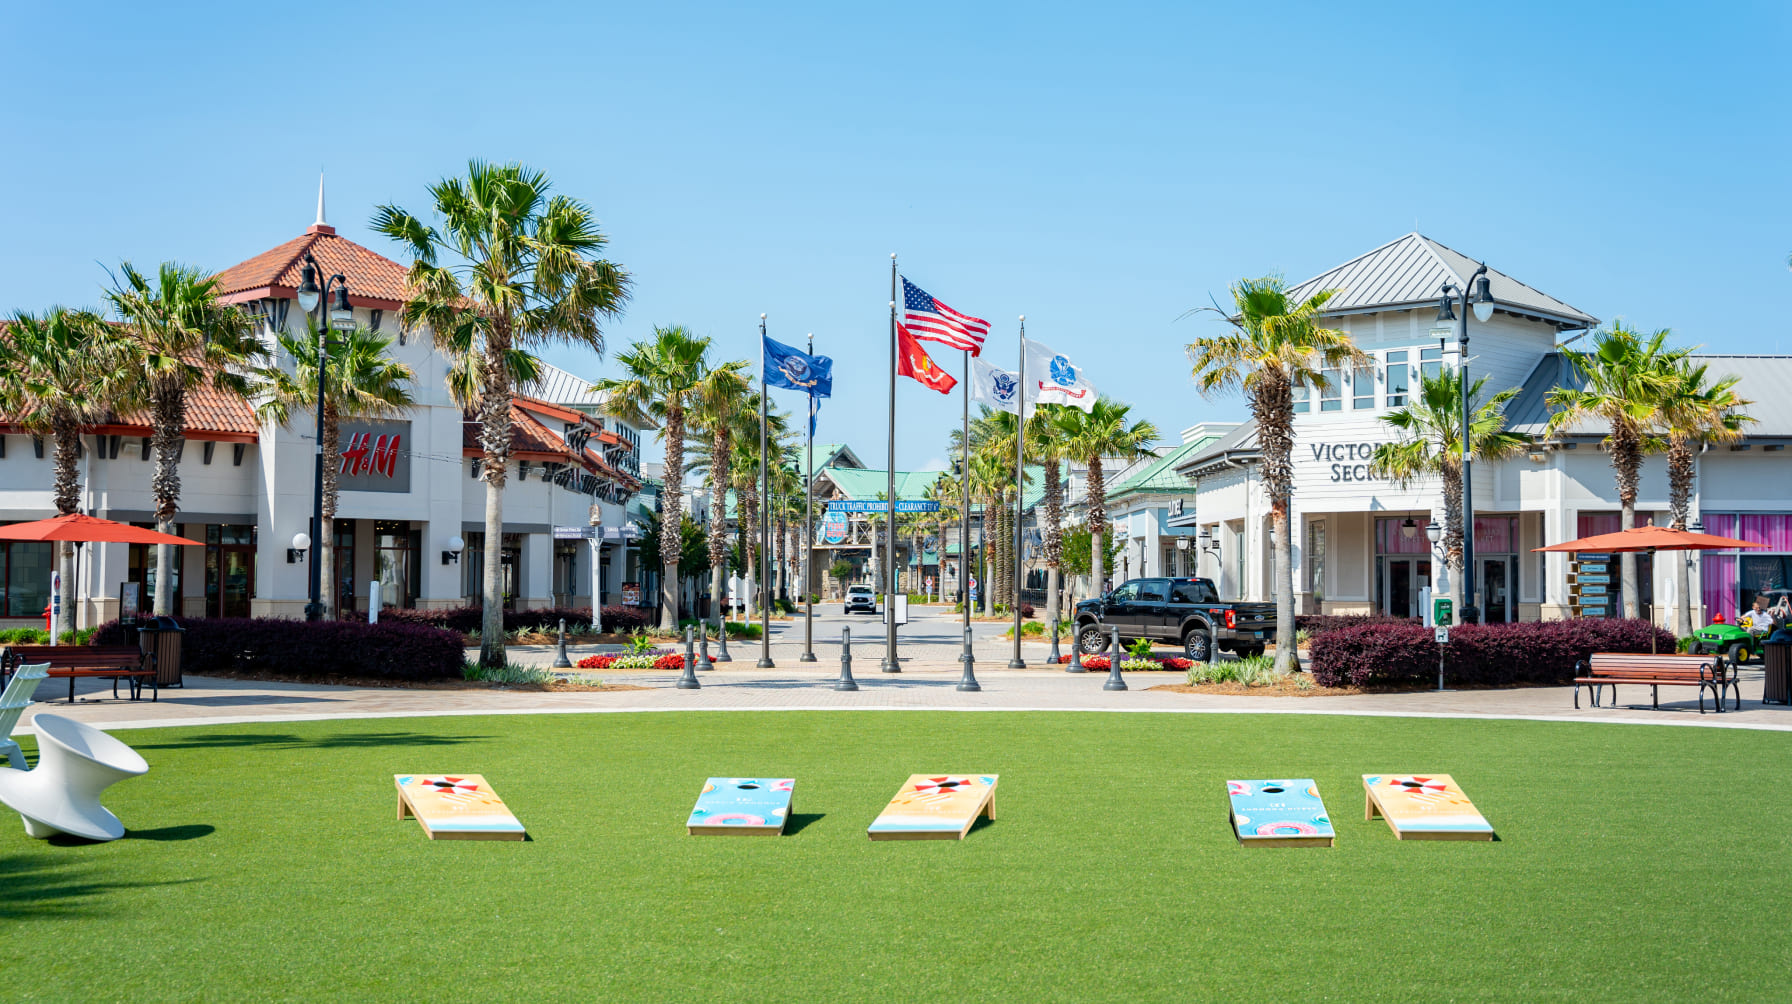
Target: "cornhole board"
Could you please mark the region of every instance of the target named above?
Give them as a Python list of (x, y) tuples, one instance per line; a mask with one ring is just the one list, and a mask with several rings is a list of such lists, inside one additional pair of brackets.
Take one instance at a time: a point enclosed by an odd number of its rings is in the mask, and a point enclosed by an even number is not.
[(525, 840), (526, 830), (480, 774), (453, 774), (449, 775), (394, 775), (398, 795), (397, 818), (415, 817), (430, 839)]
[(1334, 846), (1335, 831), (1313, 779), (1268, 779), (1264, 780), (1231, 780), (1226, 782), (1230, 806), (1230, 819), (1237, 839), (1243, 846)]
[(1493, 840), (1494, 830), (1448, 774), (1429, 774), (1425, 775), (1362, 775), (1365, 791), (1365, 820), (1381, 815), (1399, 839), (1464, 840)]
[(738, 778), (709, 778), (705, 783), (687, 823), (687, 833), (699, 835), (781, 835), (787, 821), (793, 798), (794, 779)]
[(910, 777), (868, 829), (868, 837), (875, 840), (963, 839), (979, 815), (994, 820), (994, 795), (999, 775), (971, 775), (917, 774)]

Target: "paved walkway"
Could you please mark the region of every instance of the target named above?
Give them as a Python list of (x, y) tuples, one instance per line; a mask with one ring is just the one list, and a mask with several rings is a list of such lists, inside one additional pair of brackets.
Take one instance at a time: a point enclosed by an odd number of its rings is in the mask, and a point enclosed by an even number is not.
[(125, 728), (335, 719), (490, 714), (636, 712), (684, 710), (1030, 710), (1201, 713), (1277, 713), (1561, 720), (1742, 728), (1792, 731), (1792, 708), (1763, 705), (1761, 672), (1744, 672), (1741, 712), (1699, 715), (1693, 693), (1686, 688), (1665, 688), (1661, 711), (1650, 710), (1647, 688), (1622, 687), (1620, 707), (1574, 709), (1571, 687), (1311, 697), (1185, 694), (1147, 688), (1182, 682), (1181, 673), (1128, 673), (1126, 692), (1103, 692), (1104, 673), (1074, 674), (1037, 668), (1010, 671), (1002, 660), (976, 666), (982, 692), (964, 693), (955, 689), (963, 668), (954, 662), (906, 662), (900, 674), (881, 674), (877, 659), (868, 653), (854, 657), (858, 692), (833, 691), (838, 664), (781, 662), (776, 669), (759, 670), (749, 658), (701, 675), (702, 690), (676, 690), (677, 672), (613, 671), (601, 674), (606, 682), (639, 686), (639, 690), (551, 693), (496, 690), (442, 690), (342, 687), (189, 677), (186, 688), (165, 690), (158, 702), (111, 700), (109, 685), (84, 680), (77, 689), (83, 698), (72, 706), (60, 699), (67, 691), (63, 681), (46, 681), (19, 730), (26, 733), (34, 712), (62, 714), (106, 728)]

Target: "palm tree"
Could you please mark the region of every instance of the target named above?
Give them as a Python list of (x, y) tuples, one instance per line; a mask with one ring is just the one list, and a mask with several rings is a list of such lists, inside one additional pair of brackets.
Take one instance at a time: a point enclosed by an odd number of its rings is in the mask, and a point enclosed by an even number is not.
[(1102, 396), (1094, 403), (1089, 413), (1066, 407), (1058, 422), (1065, 456), (1081, 459), (1087, 466), (1087, 490), (1088, 525), (1091, 537), (1091, 589), (1099, 590), (1106, 575), (1104, 541), (1108, 525), (1103, 459), (1116, 459), (1123, 465), (1154, 455), (1150, 448), (1160, 435), (1154, 424), (1146, 420), (1127, 423), (1130, 406)]
[(446, 178), (428, 188), (440, 228), (392, 204), (377, 208), (372, 227), (404, 247), (414, 258), (407, 279), (409, 296), (401, 315), (409, 325), (427, 324), (435, 338), (466, 346), (465, 362), (459, 367), (477, 386), (476, 408), (486, 496), (481, 664), (504, 665), (502, 606), (503, 494), (511, 451), (514, 353), (556, 343), (580, 345), (603, 352), (602, 322), (618, 316), (628, 296), (630, 278), (620, 266), (598, 257), (607, 243), (588, 206), (572, 198), (552, 194), (547, 176), (517, 164), (494, 164), (473, 160), (465, 177)]
[[(132, 396), (150, 407), (155, 466), (151, 486), (158, 531), (172, 534), (181, 491), (178, 467), (183, 441), (188, 393), (207, 383), (226, 393), (247, 396), (250, 371), (266, 355), (247, 313), (219, 301), (216, 281), (197, 268), (164, 262), (153, 281), (125, 262), (105, 297), (124, 323), (116, 330), (125, 339), (135, 391)], [(174, 558), (173, 544), (160, 544), (156, 551), (156, 575), (153, 613), (169, 615)]]
[(744, 361), (733, 361), (718, 366), (708, 372), (693, 391), (690, 420), (694, 428), (708, 433), (707, 456), (699, 447), (689, 467), (692, 474), (708, 472), (712, 498), (707, 546), (711, 570), (711, 604), (717, 618), (721, 618), (728, 554), (726, 497), (731, 482), (734, 438), (745, 428), (756, 436), (757, 414), (748, 410), (749, 382)]
[[(1546, 401), (1557, 410), (1547, 422), (1546, 432), (1552, 435), (1582, 419), (1597, 418), (1609, 425), (1605, 441), (1616, 476), (1623, 530), (1635, 527), (1635, 505), (1643, 456), (1664, 446), (1653, 434), (1661, 419), (1661, 403), (1677, 379), (1676, 369), (1690, 350), (1665, 348), (1670, 332), (1664, 329), (1646, 337), (1616, 321), (1597, 334), (1593, 351), (1564, 350), (1565, 357), (1584, 381), (1583, 387), (1563, 386), (1550, 391)], [(1638, 616), (1638, 586), (1634, 553), (1624, 552), (1620, 554), (1624, 617)]]
[[(1383, 416), (1380, 420), (1400, 434), (1400, 441), (1378, 445), (1370, 461), (1371, 472), (1407, 486), (1417, 478), (1429, 475), (1441, 478), (1444, 509), (1443, 539), (1446, 559), (1459, 599), (1463, 581), (1464, 539), (1462, 481), (1462, 423), (1463, 379), (1460, 369), (1421, 376), (1420, 385), (1407, 406)], [(1504, 408), (1520, 391), (1512, 387), (1483, 400), (1482, 393), (1488, 377), (1483, 376), (1469, 384), (1467, 398), (1473, 402), (1470, 423), (1470, 456), (1479, 462), (1509, 458), (1529, 444), (1529, 437), (1505, 429)]]
[(1320, 325), (1320, 314), (1336, 290), (1323, 290), (1294, 303), (1281, 276), (1240, 280), (1230, 287), (1235, 311), (1226, 318), (1234, 329), (1223, 336), (1198, 339), (1186, 347), (1196, 383), (1204, 396), (1242, 390), (1256, 423), (1262, 451), (1262, 481), (1271, 506), (1277, 611), (1276, 670), (1286, 672), (1294, 666), (1295, 632), (1290, 514), (1292, 490), (1293, 390), (1302, 385), (1324, 389), (1329, 383), (1322, 370), (1368, 360), (1346, 333)]
[(1061, 619), (1063, 517), (1063, 501), (1062, 464), (1068, 456), (1063, 446), (1065, 439), (1059, 434), (1066, 414), (1077, 409), (1056, 405), (1040, 405), (1029, 422), (1028, 439), (1034, 446), (1035, 459), (1043, 466), (1043, 493), (1040, 503), (1040, 519), (1043, 541), (1043, 558), (1047, 567), (1047, 622), (1054, 623)]
[[(677, 526), (683, 517), (683, 491), (685, 442), (690, 410), (698, 402), (702, 387), (711, 370), (707, 357), (711, 340), (677, 326), (655, 327), (651, 339), (636, 343), (616, 358), (627, 376), (599, 380), (592, 389), (608, 396), (606, 411), (634, 425), (655, 424), (665, 451), (661, 512), (664, 523)], [(678, 577), (677, 555), (663, 555), (660, 629), (675, 632), (678, 624)]]
[[(122, 364), (124, 347), (111, 327), (94, 312), (53, 307), (41, 317), (20, 311), (4, 327), (6, 352), (0, 355), (0, 408), (28, 431), (53, 436), (53, 501), (60, 516), (80, 510), (82, 485), (79, 464), (81, 427), (98, 423), (117, 410), (130, 390)], [(63, 541), (58, 550), (62, 609), (68, 612), (67, 626), (75, 626), (73, 543)]]
[[(1706, 366), (1686, 359), (1679, 362), (1659, 404), (1660, 425), (1667, 442), (1667, 464), (1673, 528), (1686, 530), (1696, 468), (1694, 460), (1698, 446), (1705, 442), (1729, 442), (1741, 437), (1742, 426), (1755, 420), (1739, 410), (1752, 403), (1734, 393), (1740, 377), (1730, 376), (1708, 383)], [(1690, 561), (1679, 557), (1676, 561), (1676, 635), (1683, 638), (1692, 635)]]
[[(323, 418), (320, 442), (324, 458), (322, 485), (322, 515), (316, 557), (324, 571), (320, 578), (320, 599), (327, 616), (334, 616), (336, 587), (333, 556), (333, 519), (337, 507), (340, 464), (328, 461), (340, 455), (340, 429), (343, 419), (392, 417), (403, 414), (416, 405), (409, 388), (415, 376), (409, 367), (386, 354), (393, 340), (363, 327), (335, 335), (326, 358)], [(294, 362), (291, 374), (276, 366), (266, 367), (260, 376), (256, 394), (265, 400), (257, 411), (263, 419), (285, 426), (297, 415), (315, 413), (318, 393), (319, 347), (315, 329), (308, 318), (305, 337), (283, 332), (276, 337), (279, 347)]]

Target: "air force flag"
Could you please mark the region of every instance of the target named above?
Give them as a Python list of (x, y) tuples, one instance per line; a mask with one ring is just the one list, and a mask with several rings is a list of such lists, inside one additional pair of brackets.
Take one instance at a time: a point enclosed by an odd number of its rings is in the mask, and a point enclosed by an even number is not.
[(767, 386), (795, 390), (811, 394), (816, 397), (831, 397), (831, 357), (809, 354), (766, 337), (764, 341), (765, 365), (764, 380)]
[(971, 387), (973, 400), (1002, 411), (1018, 414), (1020, 405), (1020, 383), (1015, 373), (999, 369), (978, 358), (973, 358)]
[(1070, 405), (1090, 413), (1098, 396), (1097, 390), (1087, 382), (1081, 369), (1070, 362), (1066, 357), (1035, 341), (1025, 340), (1025, 372), (1028, 384), (1027, 399), (1036, 403)]

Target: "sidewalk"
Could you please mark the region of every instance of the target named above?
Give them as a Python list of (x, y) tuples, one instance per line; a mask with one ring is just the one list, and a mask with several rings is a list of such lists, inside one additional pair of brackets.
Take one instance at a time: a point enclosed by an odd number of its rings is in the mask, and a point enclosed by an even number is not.
[(1103, 692), (1106, 673), (1073, 674), (1038, 667), (1008, 670), (1004, 661), (976, 664), (981, 693), (959, 693), (960, 664), (937, 661), (904, 663), (901, 674), (881, 674), (876, 656), (855, 654), (854, 672), (859, 692), (833, 691), (838, 664), (781, 661), (776, 669), (753, 669), (753, 653), (735, 652), (738, 661), (700, 675), (702, 690), (678, 691), (674, 672), (616, 671), (598, 674), (608, 683), (638, 686), (639, 690), (552, 693), (496, 690), (437, 690), (345, 687), (188, 677), (186, 688), (163, 690), (159, 702), (111, 700), (109, 684), (84, 680), (77, 691), (85, 698), (72, 706), (56, 697), (67, 692), (60, 683), (38, 693), (47, 700), (28, 708), (18, 731), (26, 733), (35, 712), (64, 715), (106, 728), (119, 728), (450, 715), (675, 711), (834, 710), (1086, 711), (1189, 713), (1256, 713), (1485, 718), (1699, 726), (1792, 731), (1792, 708), (1762, 705), (1762, 673), (1745, 671), (1741, 712), (1699, 715), (1695, 695), (1688, 688), (1665, 688), (1660, 711), (1650, 710), (1647, 687), (1621, 687), (1619, 708), (1574, 709), (1572, 687), (1307, 697), (1186, 694), (1147, 688), (1184, 682), (1181, 673), (1127, 673), (1128, 692)]

